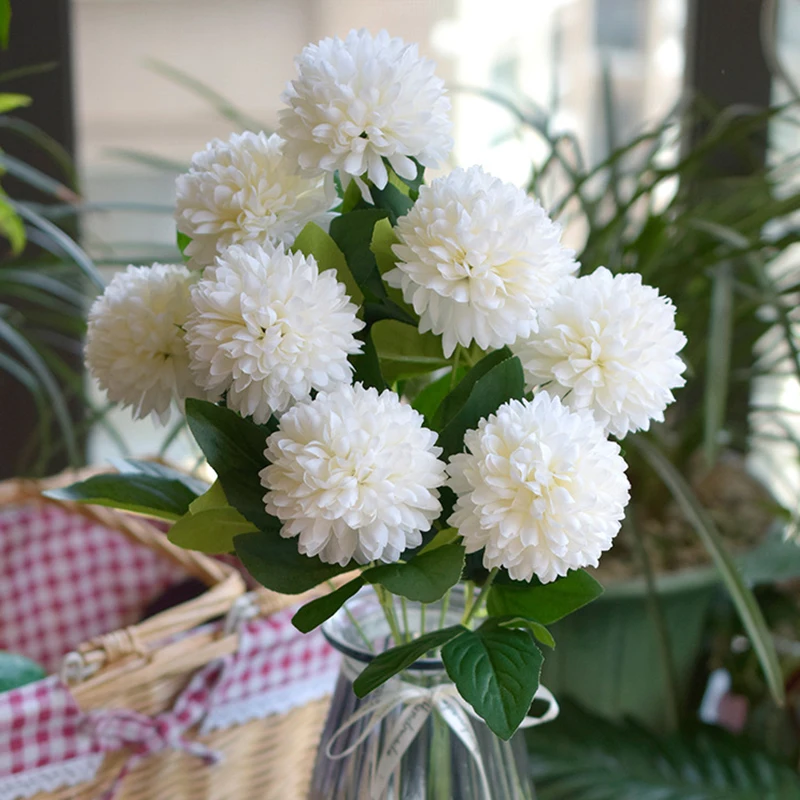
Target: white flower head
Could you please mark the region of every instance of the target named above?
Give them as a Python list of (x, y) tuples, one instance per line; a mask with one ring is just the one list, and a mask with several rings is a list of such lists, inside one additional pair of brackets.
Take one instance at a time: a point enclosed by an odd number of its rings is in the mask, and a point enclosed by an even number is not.
[(89, 312), (85, 353), (87, 368), (111, 400), (131, 407), (135, 419), (152, 415), (163, 424), (169, 419), (172, 400), (207, 396), (194, 383), (189, 366), (189, 359), (182, 328), (191, 310), (190, 291), (190, 273), (184, 266), (154, 264), (150, 267), (131, 266), (116, 274), (101, 296), (95, 300)]
[(501, 406), (498, 411), (465, 435), (466, 453), (453, 456), (448, 466), (449, 484), (458, 496), (456, 507), (447, 523), (458, 528), (468, 553), (484, 549), (483, 564), (487, 569), (506, 568), (514, 580), (529, 581), (534, 575), (545, 584), (573, 569), (597, 565), (601, 553), (609, 549), (619, 530), (629, 496), (629, 484), (625, 474), (626, 466), (617, 444), (608, 440), (589, 412), (568, 410), (559, 399), (541, 392), (531, 402), (512, 400)]
[(297, 175), (294, 164), (284, 156), (284, 141), (276, 134), (245, 132), (233, 134), (227, 141), (215, 140), (193, 156), (189, 172), (178, 177), (176, 184), (177, 201), (176, 212), (177, 229), (192, 239), (186, 249), (190, 268), (202, 268), (209, 265), (230, 245), (252, 241), (262, 244), (269, 241), (292, 245), (296, 236), (306, 223), (313, 220), (325, 225), (330, 219), (329, 211), (335, 199), (335, 193), (319, 178), (305, 178)]
[(446, 95), (443, 81), (435, 75), (433, 62), (419, 56), (417, 45), (409, 45), (383, 31), (374, 36), (364, 29), (350, 32), (345, 40), (329, 38), (307, 46), (296, 59), (298, 77), (288, 85), (282, 97), (288, 107), (281, 111), (279, 133), (287, 140), (285, 151), (296, 163), (303, 174), (310, 176), (338, 171), (344, 186), (355, 177), (364, 193), (367, 189), (360, 177), (366, 175), (379, 188), (384, 188), (388, 180), (385, 158), (399, 177), (413, 179), (417, 172), (412, 157), (428, 168), (444, 163), (452, 147), (449, 99)]
[(566, 283), (559, 294), (538, 315), (539, 332), (514, 347), (522, 363), (529, 389), (541, 384), (547, 392), (561, 396), (569, 407), (590, 409), (599, 423), (610, 433), (620, 438), (632, 431), (649, 428), (651, 419), (663, 421), (665, 407), (674, 400), (671, 390), (683, 385), (685, 365), (678, 353), (686, 343), (686, 337), (675, 328), (675, 308), (669, 299), (659, 295), (656, 289), (643, 284), (638, 273), (614, 275), (601, 266), (592, 274)]
[(420, 330), (442, 334), (444, 354), (449, 357), (457, 343), (468, 347), (473, 340), (483, 349), (502, 347), (535, 331), (535, 310), (549, 299), (558, 283), (578, 270), (572, 251), (560, 245), (561, 227), (551, 221), (539, 203), (514, 185), (504, 183), (477, 167), (458, 169), (420, 189), (419, 198), (408, 214), (398, 220), (396, 231), (401, 243), (392, 247), (399, 260), (385, 278), (390, 285), (402, 289), (404, 298), (420, 316)]
[(365, 324), (356, 317), (357, 308), (349, 299), (333, 271), (320, 272), (313, 257), (285, 251), (282, 246), (266, 247), (252, 243), (230, 246), (192, 289), (193, 310), (186, 324), (186, 338), (197, 383), (216, 393), (226, 392), (228, 406), (262, 424), (274, 413), (279, 413), (308, 396), (312, 390), (323, 390), (351, 380), (352, 368), (347, 359), (363, 347), (354, 335)]
[(394, 393), (356, 385), (319, 393), (314, 400), (295, 406), (281, 418), (279, 429), (268, 438), (265, 454), (270, 463), (259, 475), (267, 492), (264, 498), (266, 510), (284, 522), (281, 533), (285, 538), (298, 537), (299, 552), (311, 556), (317, 555), (325, 562), (346, 565), (352, 558), (361, 564), (377, 561), (388, 563), (398, 560), (403, 550), (420, 545), (421, 535), (441, 512), (438, 489), (445, 481), (444, 463), (438, 459), (441, 449), (435, 445), (436, 433), (423, 427), (423, 417)]

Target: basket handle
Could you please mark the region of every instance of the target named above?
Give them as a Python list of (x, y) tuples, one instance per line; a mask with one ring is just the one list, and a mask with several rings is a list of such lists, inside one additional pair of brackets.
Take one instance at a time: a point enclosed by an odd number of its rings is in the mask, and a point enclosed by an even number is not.
[(231, 566), (198, 552), (185, 550), (172, 544), (163, 532), (157, 529), (144, 518), (103, 506), (93, 506), (43, 497), (42, 491), (64, 485), (98, 471), (69, 471), (45, 480), (16, 479), (0, 482), (0, 505), (32, 503), (54, 505), (121, 533), (134, 542), (163, 555), (210, 588), (203, 595), (157, 614), (135, 625), (97, 637), (81, 645), (65, 659), (66, 671), (74, 677), (82, 679), (106, 666), (131, 656), (145, 657), (167, 637), (181, 633), (228, 613), (233, 603), (246, 592), (246, 586), (240, 574)]
[(13, 479), (0, 483), (0, 505), (34, 502), (56, 505), (106, 527), (117, 529), (131, 540), (149, 549), (159, 553), (180, 566), (188, 573), (211, 586), (226, 579), (228, 572), (219, 562), (201, 553), (184, 549), (172, 544), (164, 534), (145, 517), (111, 508), (49, 498), (42, 495), (43, 491), (62, 487), (94, 475), (102, 474), (103, 470), (89, 468), (82, 470), (68, 470), (45, 480)]

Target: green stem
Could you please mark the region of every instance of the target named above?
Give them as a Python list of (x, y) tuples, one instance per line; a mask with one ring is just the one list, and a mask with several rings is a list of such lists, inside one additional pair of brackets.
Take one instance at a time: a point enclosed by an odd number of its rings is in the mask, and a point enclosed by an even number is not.
[(443, 628), (445, 624), (446, 617), (450, 602), (451, 590), (449, 589), (445, 594), (443, 598), (441, 607), (439, 623), (439, 627)]
[(462, 617), (462, 624), (469, 614), (475, 599), (475, 585), (471, 580), (466, 580), (464, 584), (464, 592), (465, 598), (464, 605), (464, 609)]
[[(374, 652), (373, 646), (362, 627), (358, 621), (347, 606), (347, 603), (343, 607), (346, 615), (369, 651), (370, 652)], [(332, 581), (328, 580), (327, 584), (332, 591), (336, 589), (336, 588)]]
[(383, 586), (376, 584), (375, 589), (379, 602), (382, 608), (396, 646), (402, 644), (403, 640), (396, 617), (391, 596)]
[(425, 635), (426, 619), (426, 615), (427, 603), (421, 603), (420, 608), (420, 636)]
[(462, 348), (460, 344), (456, 346), (454, 355), (451, 375), (450, 390), (452, 391), (456, 385), (457, 381), (459, 362), (461, 355)]
[(500, 569), (495, 567), (490, 573), (486, 581), (481, 588), (477, 598), (465, 612), (464, 618), (462, 620), (462, 624), (466, 626), (470, 623), (485, 601), (488, 595), (488, 592)]
[(402, 615), (404, 630), (404, 640), (407, 642), (411, 641), (412, 637), (412, 632), (411, 634), (408, 618), (408, 614), (407, 601), (405, 597), (401, 596), (401, 603)]

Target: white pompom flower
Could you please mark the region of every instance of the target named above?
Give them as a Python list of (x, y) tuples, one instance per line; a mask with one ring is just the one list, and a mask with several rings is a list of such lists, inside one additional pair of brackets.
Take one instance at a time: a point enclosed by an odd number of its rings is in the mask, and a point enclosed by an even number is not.
[(180, 402), (188, 397), (206, 397), (205, 393), (195, 385), (189, 366), (189, 357), (183, 335), (183, 326), (192, 308), (190, 298), (190, 273), (184, 266), (155, 264), (150, 267), (131, 266), (115, 275), (101, 296), (94, 301), (89, 313), (84, 357), (88, 369), (110, 400), (131, 407), (134, 418), (144, 418), (151, 415), (163, 424), (169, 418), (173, 400)]
[(539, 203), (514, 185), (503, 183), (476, 166), (466, 170), (460, 168), (420, 189), (419, 198), (408, 214), (399, 219), (395, 230), (401, 242), (392, 248), (400, 261), (386, 276), (387, 283), (402, 290), (404, 298), (420, 316), (420, 330), (442, 335), (445, 355), (449, 357), (457, 343), (467, 347), (474, 341), (483, 349), (498, 348), (530, 335), (535, 329), (535, 310), (550, 298), (558, 283), (578, 271), (573, 252), (560, 244), (561, 227), (551, 221)]
[(382, 392), (357, 384), (318, 394), (314, 400), (295, 406), (281, 418), (278, 430), (268, 437), (265, 455), (271, 464), (259, 473), (265, 489), (265, 509), (283, 522), (281, 533), (284, 538), (298, 537), (299, 552), (309, 556), (318, 555), (323, 562), (345, 565), (353, 558), (360, 564), (397, 561), (406, 549), (421, 544), (421, 535), (441, 513), (438, 488), (445, 482), (444, 462), (440, 461), (435, 432), (423, 427), (423, 417), (389, 389)]
[(308, 221), (316, 221), (325, 226), (331, 221), (329, 211), (335, 200), (335, 193), (319, 178), (305, 178), (296, 174), (295, 165), (284, 156), (284, 141), (276, 134), (246, 132), (233, 134), (227, 141), (215, 140), (193, 156), (190, 170), (176, 180), (176, 220), (178, 230), (192, 239), (185, 250), (190, 268), (200, 269), (211, 264), (230, 245), (252, 241), (262, 244), (269, 241), (291, 246), (299, 232)]
[(456, 507), (447, 523), (458, 528), (468, 553), (484, 550), (483, 563), (487, 569), (506, 568), (513, 579), (527, 582), (535, 576), (545, 584), (573, 569), (597, 565), (601, 554), (610, 548), (619, 530), (629, 496), (629, 483), (625, 475), (626, 466), (617, 443), (609, 441), (589, 412), (568, 410), (560, 400), (541, 392), (531, 401), (509, 401), (464, 436), (467, 452), (453, 456), (448, 466), (449, 484), (458, 496)]
[(538, 315), (538, 332), (526, 341), (520, 341), (513, 347), (522, 362), (528, 388), (540, 385), (548, 392), (562, 397), (567, 405), (576, 409), (590, 409), (599, 423), (610, 433), (620, 438), (633, 431), (649, 428), (651, 420), (663, 421), (665, 408), (675, 399), (671, 390), (684, 385), (685, 364), (678, 355), (687, 339), (675, 326), (675, 307), (668, 298), (659, 295), (655, 288), (642, 284), (641, 275), (635, 273), (614, 275), (601, 266), (592, 274), (564, 284), (562, 291)]
[(322, 390), (351, 381), (352, 369), (347, 356), (359, 352), (363, 344), (353, 336), (365, 325), (356, 316), (357, 309), (332, 271), (319, 272), (315, 258), (285, 251), (282, 246), (262, 246), (252, 243), (231, 246), (192, 288), (193, 309), (186, 324), (186, 338), (196, 381), (211, 392), (226, 393), (228, 406), (262, 424), (274, 413), (284, 412), (291, 404), (306, 398), (312, 390)]
[(418, 172), (412, 158), (427, 167), (437, 167), (445, 161), (452, 148), (450, 113), (451, 105), (442, 80), (435, 75), (435, 63), (419, 56), (417, 45), (409, 45), (383, 31), (374, 36), (364, 29), (350, 32), (344, 41), (336, 37), (306, 46), (296, 60), (298, 77), (289, 84), (282, 98), (288, 107), (280, 112), (279, 133), (287, 140), (285, 151), (297, 164), (302, 173), (311, 176), (338, 171), (344, 186), (354, 177), (364, 193), (369, 194), (362, 177), (366, 175), (376, 187), (383, 189), (389, 180), (384, 158), (399, 176), (412, 180)]

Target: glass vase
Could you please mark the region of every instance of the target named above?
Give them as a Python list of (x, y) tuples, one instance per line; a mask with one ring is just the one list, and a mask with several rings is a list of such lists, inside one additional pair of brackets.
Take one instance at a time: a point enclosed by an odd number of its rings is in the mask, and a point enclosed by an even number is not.
[[(314, 768), (309, 799), (314, 800), (488, 800), (534, 800), (534, 791), (530, 782), (524, 738), (520, 733), (507, 742), (500, 739), (461, 702), (456, 701), (454, 688), (440, 659), (425, 657), (364, 698), (356, 697), (352, 682), (375, 655), (390, 646), (391, 639), (384, 613), (372, 588), (362, 590), (322, 626), (325, 637), (344, 657)], [(406, 629), (416, 634), (459, 623), (465, 600), (461, 587), (454, 588), (444, 610), (441, 602), (424, 606), (410, 603), (401, 611), (399, 601), (394, 606)]]

